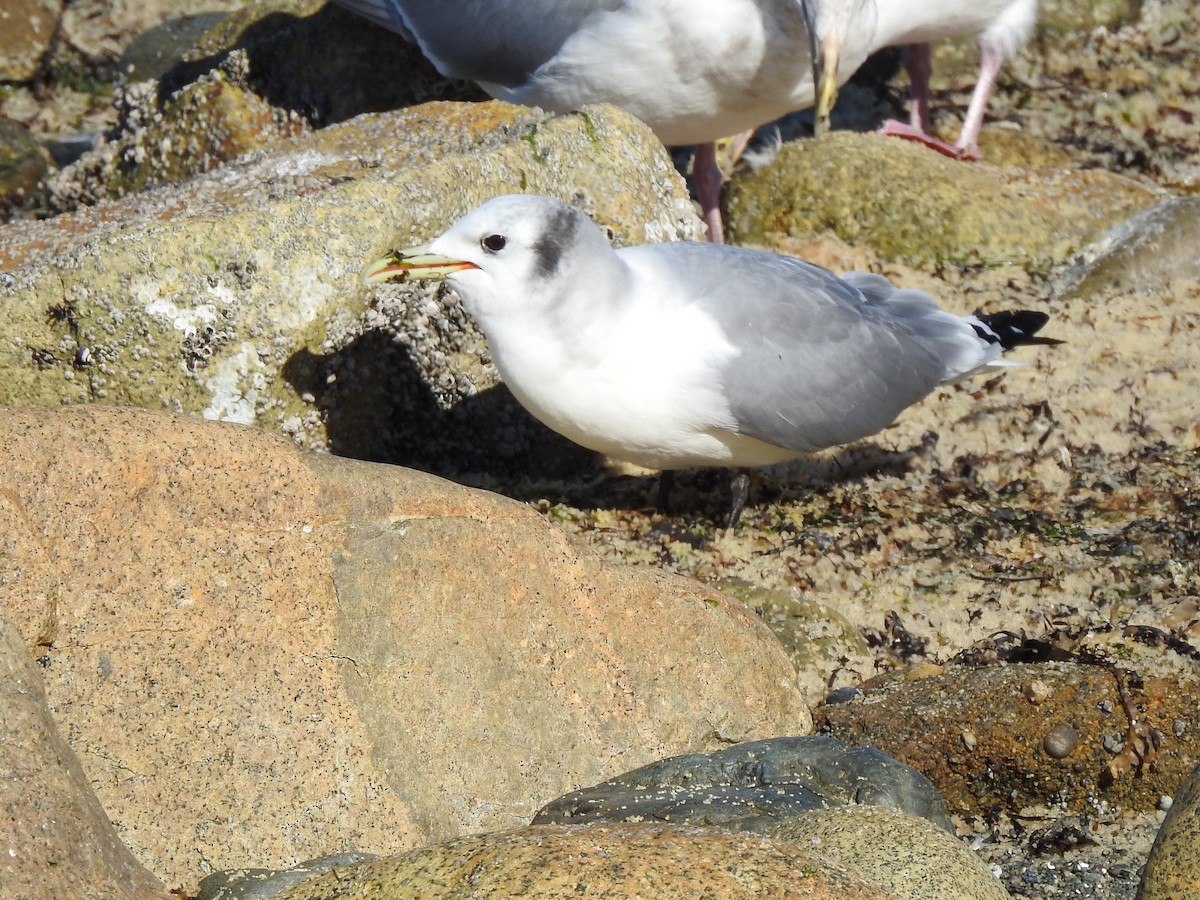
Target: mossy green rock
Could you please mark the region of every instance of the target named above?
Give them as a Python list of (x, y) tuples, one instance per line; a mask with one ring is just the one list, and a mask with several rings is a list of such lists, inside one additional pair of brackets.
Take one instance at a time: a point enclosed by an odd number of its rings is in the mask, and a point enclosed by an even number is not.
[(810, 691), (810, 699), (817, 700), (823, 695), (823, 683), (829, 670), (842, 658), (865, 655), (870, 651), (867, 643), (857, 628), (835, 610), (811, 596), (794, 589), (790, 591), (767, 589), (740, 579), (722, 579), (716, 585), (722, 592), (739, 600), (755, 611), (781, 642), (797, 670), (802, 685)]
[[(681, 180), (656, 138), (640, 122), (610, 106), (560, 118), (502, 103), (475, 104), (429, 104), (395, 113), (363, 116), (274, 147), (205, 175), (54, 219), (0, 230), (0, 292), (6, 312), (0, 320), (0, 406), (45, 406), (94, 401), (182, 411), (284, 431), (308, 446), (329, 446), (326, 422), (305, 385), (314, 378), (304, 361), (321, 358), (320, 384), (338, 380), (339, 351), (378, 329), (360, 278), (364, 265), (390, 248), (432, 239), (458, 217), (494, 195), (521, 192), (555, 195), (585, 207), (628, 244), (693, 234), (699, 225)], [(341, 398), (340, 425), (378, 441), (382, 417), (377, 406), (358, 413), (348, 407), (376, 397)], [(387, 459), (386, 446), (356, 454)], [(427, 431), (428, 422), (400, 423)], [(378, 364), (377, 353), (357, 361)]]
[(835, 132), (820, 140), (795, 141), (783, 146), (770, 164), (734, 176), (726, 191), (727, 228), (734, 242), (770, 245), (782, 235), (805, 239), (832, 232), (844, 242), (869, 244), (884, 257), (919, 265), (1018, 265), (1039, 271), (1061, 261), (1112, 225), (1156, 200), (1159, 194), (1133, 181), (1109, 173), (1008, 168), (954, 161), (919, 145), (874, 134)]

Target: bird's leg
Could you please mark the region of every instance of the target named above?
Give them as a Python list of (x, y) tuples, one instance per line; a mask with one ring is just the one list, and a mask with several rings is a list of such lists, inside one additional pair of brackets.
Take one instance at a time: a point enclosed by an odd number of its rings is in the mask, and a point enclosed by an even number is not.
[(910, 79), (909, 117), (911, 127), (927, 134), (930, 130), (929, 97), (929, 84), (931, 73), (931, 45), (927, 43), (907, 45), (904, 50), (904, 63)]
[(720, 209), (720, 196), (723, 178), (721, 171), (717, 163), (715, 142), (697, 144), (693, 161), (692, 178), (709, 241), (718, 244), (724, 243), (722, 219)]
[(670, 496), (674, 483), (674, 470), (670, 469), (665, 469), (660, 471), (656, 501), (657, 508), (663, 513), (667, 512)]
[(731, 507), (727, 527), (732, 530), (737, 524), (748, 500), (750, 479), (748, 473), (738, 469), (731, 480)]
[(981, 156), (977, 143), (989, 97), (999, 71), (1006, 58), (1003, 43), (985, 33), (979, 37), (980, 59), (979, 75), (958, 140), (955, 147), (961, 159), (977, 159)]
[[(977, 122), (974, 135), (968, 135), (965, 126), (958, 145), (952, 146), (932, 136), (929, 132), (930, 123), (929, 108), (929, 82), (931, 71), (931, 49), (928, 43), (906, 45), (904, 55), (906, 68), (910, 78), (910, 122), (905, 123), (892, 119), (886, 121), (881, 130), (883, 135), (894, 136), (920, 143), (948, 157), (967, 160), (979, 159), (979, 151), (974, 145), (979, 126)], [(968, 114), (969, 122), (983, 80), (977, 85)], [(978, 115), (981, 121), (987, 96), (985, 91)], [(972, 143), (968, 147), (962, 143), (965, 136)], [(1002, 51), (995, 68), (1004, 60)], [(981, 79), (984, 70), (981, 62)]]
[(908, 44), (904, 49), (904, 63), (910, 79), (909, 122), (905, 123), (894, 119), (887, 119), (880, 133), (921, 143), (945, 155), (954, 157), (958, 155), (956, 149), (929, 135), (930, 120), (929, 113), (929, 82), (931, 71), (931, 48), (928, 43)]

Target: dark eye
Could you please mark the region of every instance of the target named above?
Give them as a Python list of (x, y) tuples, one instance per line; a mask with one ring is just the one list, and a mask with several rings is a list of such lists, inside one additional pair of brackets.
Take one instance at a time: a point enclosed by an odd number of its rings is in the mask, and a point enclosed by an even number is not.
[(498, 234), (492, 234), (482, 239), (481, 243), (485, 250), (492, 252), (498, 252), (506, 246), (507, 240), (505, 236)]

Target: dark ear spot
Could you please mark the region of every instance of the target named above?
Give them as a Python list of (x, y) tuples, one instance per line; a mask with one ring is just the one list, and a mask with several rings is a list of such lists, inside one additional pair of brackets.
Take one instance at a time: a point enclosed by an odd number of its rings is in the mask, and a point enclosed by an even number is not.
[(573, 243), (575, 234), (580, 225), (579, 214), (572, 208), (566, 207), (557, 210), (547, 219), (544, 233), (533, 245), (533, 250), (537, 272), (543, 277), (549, 278), (558, 270), (564, 253)]

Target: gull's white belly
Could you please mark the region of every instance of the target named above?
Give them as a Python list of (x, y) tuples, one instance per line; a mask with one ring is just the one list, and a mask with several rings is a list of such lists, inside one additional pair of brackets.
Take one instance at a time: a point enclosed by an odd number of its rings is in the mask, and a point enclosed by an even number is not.
[(762, 465), (796, 457), (798, 453), (739, 434), (723, 390), (721, 369), (738, 354), (713, 321), (696, 310), (661, 310), (647, 313), (643, 308), (635, 319), (616, 323), (601, 334), (580, 335), (574, 346), (565, 346), (561, 333), (551, 332), (539, 323), (525, 321), (489, 331), (488, 338), (499, 373), (522, 405), (547, 426), (581, 445), (617, 458), (653, 468), (676, 468), (697, 465)]

